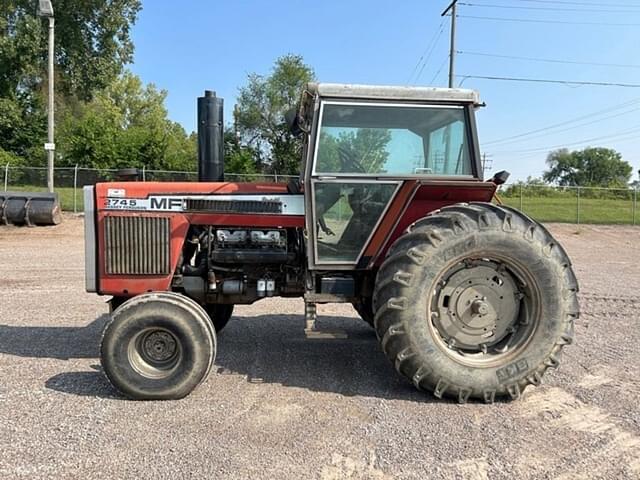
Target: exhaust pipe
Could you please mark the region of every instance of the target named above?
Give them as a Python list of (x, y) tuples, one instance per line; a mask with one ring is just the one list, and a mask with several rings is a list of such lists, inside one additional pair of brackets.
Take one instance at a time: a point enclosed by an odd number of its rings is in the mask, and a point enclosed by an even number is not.
[(198, 177), (200, 182), (220, 182), (224, 181), (224, 150), (223, 127), (223, 99), (216, 97), (215, 92), (207, 90), (203, 97), (199, 97), (197, 102), (198, 116)]
[(8, 224), (33, 226), (38, 225), (56, 225), (60, 223), (62, 219), (58, 193), (7, 192), (0, 192), (0, 224), (8, 225)]

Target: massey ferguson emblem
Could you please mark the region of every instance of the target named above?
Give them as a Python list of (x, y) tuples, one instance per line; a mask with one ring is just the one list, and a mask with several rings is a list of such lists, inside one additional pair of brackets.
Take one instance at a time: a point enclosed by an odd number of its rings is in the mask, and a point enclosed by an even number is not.
[(181, 209), (183, 203), (183, 199), (172, 197), (151, 197), (149, 210), (169, 210), (169, 211)]

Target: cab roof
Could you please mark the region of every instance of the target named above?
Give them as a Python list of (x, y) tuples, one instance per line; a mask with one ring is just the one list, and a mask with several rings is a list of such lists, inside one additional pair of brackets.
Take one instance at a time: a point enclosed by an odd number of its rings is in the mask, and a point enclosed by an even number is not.
[(482, 105), (477, 91), (466, 89), (431, 87), (397, 86), (387, 86), (352, 84), (320, 83), (310, 83), (306, 86), (308, 91), (323, 98), (331, 98), (352, 99), (414, 101), (465, 104), (471, 104), (477, 106)]

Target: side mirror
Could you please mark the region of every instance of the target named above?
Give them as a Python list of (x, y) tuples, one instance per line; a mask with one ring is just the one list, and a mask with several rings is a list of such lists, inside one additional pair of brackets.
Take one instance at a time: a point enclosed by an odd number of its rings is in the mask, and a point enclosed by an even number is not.
[(497, 185), (501, 185), (505, 183), (508, 179), (510, 177), (510, 173), (506, 171), (500, 171), (496, 173), (495, 173), (493, 177), (488, 181), (492, 182)]
[(299, 135), (304, 131), (300, 127), (299, 121), (298, 110), (297, 108), (291, 108), (285, 112), (284, 116), (290, 132), (295, 136)]

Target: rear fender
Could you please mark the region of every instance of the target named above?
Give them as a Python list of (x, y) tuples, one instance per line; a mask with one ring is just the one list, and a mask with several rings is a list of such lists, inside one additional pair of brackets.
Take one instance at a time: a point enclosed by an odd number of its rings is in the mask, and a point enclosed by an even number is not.
[(398, 237), (400, 237), (407, 227), (427, 214), (445, 206), (457, 203), (474, 202), (490, 202), (494, 196), (497, 186), (492, 182), (466, 181), (453, 182), (449, 181), (437, 181), (423, 181), (416, 184), (410, 197), (404, 201), (404, 209), (394, 217), (387, 215), (380, 226), (383, 240), (377, 244), (371, 242), (367, 249), (369, 261), (369, 268), (379, 266), (384, 259), (388, 249)]

